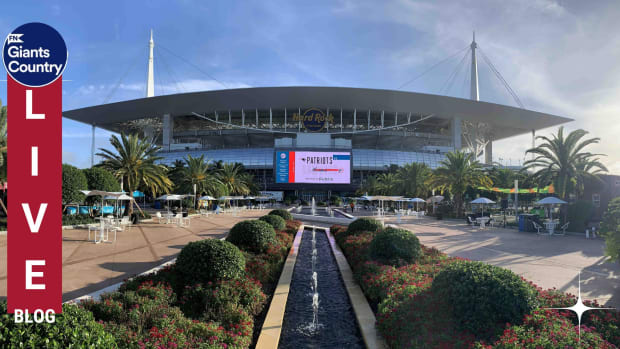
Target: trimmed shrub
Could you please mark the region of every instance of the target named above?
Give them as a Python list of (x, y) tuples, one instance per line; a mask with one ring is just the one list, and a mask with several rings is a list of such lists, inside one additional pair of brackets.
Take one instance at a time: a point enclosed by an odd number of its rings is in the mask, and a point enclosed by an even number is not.
[(470, 332), (478, 338), (488, 339), (497, 334), (503, 327), (505, 323), (519, 324), (525, 315), (530, 313), (537, 305), (537, 290), (520, 277), (509, 270), (481, 262), (464, 261), (449, 265), (436, 276), (432, 284), (432, 292), (452, 306), (452, 312), (456, 323), (459, 328)]
[(246, 312), (251, 315), (257, 315), (263, 308), (267, 296), (262, 292), (260, 283), (246, 278), (240, 278), (240, 279), (221, 281), (204, 285), (199, 284), (191, 286), (186, 286), (185, 291), (180, 301), (180, 307), (184, 314), (194, 319), (202, 319), (206, 320), (217, 321), (220, 315), (226, 310), (229, 305), (238, 305)]
[(271, 215), (266, 215), (259, 218), (259, 219), (268, 223), (274, 228), (274, 230), (280, 231), (285, 229), (286, 227), (286, 221), (281, 217), (277, 215), (273, 215), (269, 214)]
[(362, 232), (376, 232), (382, 229), (383, 227), (382, 223), (376, 219), (370, 218), (359, 218), (354, 221), (348, 225), (347, 231), (347, 235), (357, 235)]
[(264, 285), (272, 284), (278, 280), (284, 262), (292, 245), (293, 236), (283, 232), (278, 232), (276, 235), (276, 242), (270, 244), (266, 252), (261, 254), (257, 254), (245, 252), (244, 254), (246, 259), (246, 276), (253, 279), (257, 280)]
[(396, 266), (415, 262), (422, 254), (422, 250), (418, 238), (410, 231), (403, 229), (398, 229), (389, 227), (379, 232), (372, 241), (369, 248), (369, 255), (371, 259), (384, 264)]
[(235, 245), (241, 249), (250, 252), (261, 253), (266, 251), (269, 244), (275, 241), (276, 234), (274, 228), (267, 222), (260, 220), (247, 220), (238, 223), (233, 226), (228, 234), (227, 241)]
[(0, 301), (0, 347), (5, 348), (111, 348), (117, 347), (115, 339), (111, 334), (106, 332), (101, 324), (97, 323), (90, 312), (74, 305), (63, 304), (62, 314), (56, 314), (54, 323), (33, 323), (29, 324), (23, 323), (14, 323), (12, 314), (7, 314), (6, 302)]
[(296, 235), (299, 229), (302, 224), (302, 222), (297, 220), (288, 220), (290, 221), (286, 221), (286, 227), (285, 229), (286, 233), (290, 234), (291, 235)]
[(62, 203), (77, 203), (82, 202), (85, 197), (85, 195), (79, 191), (81, 190), (87, 190), (88, 188), (86, 177), (83, 172), (79, 169), (73, 166), (66, 164), (62, 164)]
[(285, 220), (287, 221), (289, 220), (293, 220), (293, 218), (292, 214), (288, 211), (284, 209), (276, 209), (271, 211), (270, 211), (268, 215), (276, 215), (281, 217)]
[(480, 343), (476, 343), (474, 348), (483, 349), (541, 348), (589, 348), (610, 349), (616, 347), (603, 339), (601, 335), (586, 328), (582, 328), (580, 337), (575, 325), (569, 320), (557, 314), (550, 310), (535, 311), (532, 315), (526, 315), (523, 325), (514, 325), (507, 328), (496, 342), (491, 345), (487, 345)]
[(229, 242), (216, 239), (207, 239), (202, 241), (191, 242), (182, 249), (177, 259), (175, 268), (187, 284), (206, 283), (213, 281), (232, 279), (242, 276), (245, 266), (245, 259), (242, 253), (236, 246)]

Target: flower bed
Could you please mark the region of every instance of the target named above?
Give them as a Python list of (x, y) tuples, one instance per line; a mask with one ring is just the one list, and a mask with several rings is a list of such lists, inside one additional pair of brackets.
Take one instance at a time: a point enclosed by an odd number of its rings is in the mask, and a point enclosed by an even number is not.
[[(545, 290), (522, 278), (515, 279), (513, 274), (495, 267), (486, 267), (481, 263), (448, 256), (440, 251), (422, 245), (422, 254), (414, 263), (408, 264), (402, 261), (395, 265), (385, 265), (373, 259), (369, 249), (378, 232), (356, 232), (356, 236), (348, 233), (346, 227), (336, 225), (329, 228), (349, 262), (356, 278), (376, 314), (378, 330), (392, 348), (554, 348), (562, 347), (615, 348), (620, 345), (620, 312), (601, 310), (585, 312), (582, 321), (581, 344), (578, 337), (577, 318), (573, 312), (542, 309), (549, 307), (567, 307), (575, 304), (576, 297), (553, 289)], [(459, 270), (479, 269), (490, 282), (505, 282), (506, 276), (513, 283), (521, 283), (520, 289), (532, 292), (534, 299), (529, 299), (528, 304), (536, 306), (512, 323), (497, 322), (485, 331), (468, 332), (455, 314), (454, 308), (463, 309), (463, 304), (451, 304), (448, 290), (442, 289), (439, 281), (433, 288), (433, 282), (440, 272)], [(475, 304), (493, 303), (482, 292)], [(495, 306), (513, 305), (512, 301), (495, 302)], [(462, 288), (462, 295), (467, 296), (471, 291)], [(597, 308), (597, 303), (583, 302)], [(481, 313), (489, 309), (479, 308)], [(460, 296), (458, 291), (450, 293)], [(475, 282), (481, 282), (476, 275)], [(515, 288), (510, 286), (508, 293)]]
[[(279, 275), (294, 237), (285, 230), (275, 232), (275, 238), (269, 241), (264, 252), (242, 251), (230, 242), (210, 239), (189, 243), (182, 251), (176, 263), (160, 270), (153, 274), (139, 276), (124, 282), (117, 291), (102, 295), (99, 301), (85, 301), (77, 305), (64, 305), (63, 314), (58, 316), (56, 324), (43, 325), (15, 324), (5, 310), (0, 313), (0, 347), (28, 347), (32, 346), (110, 348), (247, 348), (256, 340)], [(286, 228), (298, 227), (302, 223), (289, 221)], [(0, 301), (0, 311), (6, 307), (6, 303)]]

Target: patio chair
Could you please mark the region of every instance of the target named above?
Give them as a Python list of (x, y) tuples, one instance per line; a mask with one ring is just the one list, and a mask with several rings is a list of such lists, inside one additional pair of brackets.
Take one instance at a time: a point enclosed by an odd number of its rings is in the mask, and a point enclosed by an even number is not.
[(208, 217), (209, 215), (209, 210), (205, 209), (200, 209), (200, 213), (203, 217), (204, 216)]
[(162, 220), (166, 220), (166, 218), (164, 218), (161, 214), (161, 212), (157, 211), (156, 214), (156, 218), (158, 219), (158, 223), (160, 223), (161, 225)]
[(467, 216), (467, 220), (469, 225), (474, 226), (476, 225), (476, 221), (473, 220), (471, 216)]
[(537, 229), (537, 234), (541, 234), (541, 229), (543, 230), (543, 234), (545, 233), (544, 230), (544, 228), (534, 221), (532, 221), (532, 223), (535, 229)]
[(103, 236), (100, 237), (99, 241), (97, 239), (97, 234), (98, 234), (102, 231), (106, 233), (106, 234), (110, 234), (103, 220), (102, 220), (97, 224), (89, 224), (88, 227), (88, 231), (89, 233), (88, 238), (89, 242), (91, 239), (91, 232), (94, 232), (94, 242), (97, 243), (101, 241), (103, 240)]
[(188, 217), (182, 217), (184, 216), (180, 213), (178, 213), (175, 217), (176, 221), (177, 219), (177, 224), (182, 227), (185, 226), (189, 226), (190, 222), (190, 218)]
[(564, 225), (560, 226), (560, 228), (562, 231), (562, 233), (561, 234), (559, 233), (554, 234), (556, 235), (565, 235), (566, 231), (566, 230), (568, 227), (570, 222), (566, 222)]

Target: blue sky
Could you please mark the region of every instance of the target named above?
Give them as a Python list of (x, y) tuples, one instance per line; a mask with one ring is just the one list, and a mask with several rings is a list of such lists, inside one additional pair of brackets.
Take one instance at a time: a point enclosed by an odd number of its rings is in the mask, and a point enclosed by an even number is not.
[[(227, 87), (309, 85), (314, 86), (344, 86), (395, 89), (439, 61), (467, 46), (474, 29), (480, 46), (523, 101), (526, 108), (571, 117), (577, 121), (567, 125), (568, 129), (583, 128), (602, 139), (602, 144), (592, 149), (608, 155), (604, 160), (613, 172), (620, 173), (620, 125), (618, 121), (620, 68), (619, 3), (602, 1), (593, 2), (537, 0), (525, 1), (415, 1), (397, 0), (375, 1), (356, 0), (320, 1), (110, 1), (103, 2), (75, 1), (14, 1), (3, 4), (3, 13), (0, 17), (0, 32), (5, 33), (26, 22), (39, 21), (52, 25), (65, 37), (69, 51), (69, 62), (64, 75), (63, 110), (142, 97), (145, 92), (149, 30), (154, 29), (156, 95), (223, 88)], [(468, 93), (464, 69), (460, 72), (449, 90), (440, 90), (461, 59), (459, 55), (403, 89), (465, 97)], [(63, 160), (79, 167), (89, 166), (91, 127), (65, 119), (63, 123)], [(516, 104), (484, 63), (479, 60), (481, 100), (511, 105)], [(531, 143), (530, 136), (521, 136), (495, 143), (494, 156), (512, 164), (523, 161), (523, 152)], [(96, 140), (97, 147), (107, 147), (109, 133), (99, 129)], [(6, 101), (6, 84), (0, 84), (0, 99)], [(200, 71), (177, 57), (200, 67)]]

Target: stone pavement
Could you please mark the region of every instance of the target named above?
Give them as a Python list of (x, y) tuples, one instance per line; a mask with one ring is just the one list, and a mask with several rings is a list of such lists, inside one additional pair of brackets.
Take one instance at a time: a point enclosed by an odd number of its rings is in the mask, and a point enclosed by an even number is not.
[[(192, 217), (189, 227), (179, 227), (173, 224), (159, 224), (155, 222), (144, 222), (118, 233), (116, 242), (95, 244), (88, 241), (88, 231), (83, 229), (63, 230), (63, 302), (98, 290), (122, 281), (127, 278), (145, 271), (174, 258), (187, 243), (203, 239), (225, 237), (229, 229), (238, 221), (259, 217), (268, 213), (268, 209), (256, 211), (243, 211), (237, 217), (230, 214), (211, 215), (207, 217)], [(0, 298), (6, 297), (7, 270), (6, 269), (7, 235), (0, 235)]]
[(585, 239), (585, 235), (543, 236), (528, 232), (522, 232), (512, 229), (494, 228), (488, 227), (482, 230), (477, 227), (470, 227), (462, 221), (450, 220), (437, 221), (430, 217), (418, 219), (411, 218), (403, 219), (399, 225), (394, 217), (386, 219), (386, 223), (398, 225), (415, 233), (423, 245), (434, 247), (450, 255), (481, 261), (509, 269), (544, 288), (554, 288), (577, 295), (578, 291), (578, 275), (581, 270), (581, 288), (582, 298), (591, 300), (596, 299), (599, 303), (620, 309), (620, 263), (605, 262), (604, 254), (604, 242), (603, 238)]

